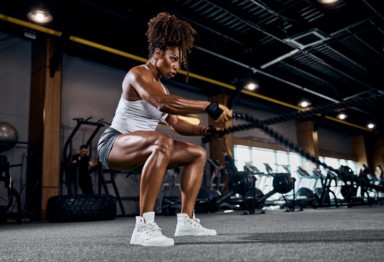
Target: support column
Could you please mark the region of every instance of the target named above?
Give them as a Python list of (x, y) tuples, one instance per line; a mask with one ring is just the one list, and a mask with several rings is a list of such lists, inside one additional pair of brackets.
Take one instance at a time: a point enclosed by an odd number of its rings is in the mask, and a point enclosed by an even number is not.
[[(214, 160), (218, 160), (221, 165), (225, 165), (225, 156), (228, 155), (233, 158), (234, 143), (234, 139), (233, 134), (228, 134), (224, 139), (214, 140), (210, 141), (209, 146), (210, 152), (209, 157)], [(226, 105), (231, 97), (227, 95), (221, 94), (219, 95), (213, 96), (209, 98), (209, 101), (214, 101), (220, 104)], [(209, 117), (209, 125), (222, 128), (226, 128), (231, 127), (233, 123), (232, 119), (223, 123), (217, 123)], [(220, 182), (224, 184), (223, 193), (225, 193), (229, 190), (228, 183), (228, 177), (222, 176)]]
[(357, 161), (357, 171), (361, 169), (363, 165), (363, 164), (367, 164), (367, 154), (366, 149), (364, 136), (356, 136), (352, 138), (352, 140), (353, 152), (356, 157)]
[(29, 138), (30, 142), (38, 146), (41, 150), (38, 155), (28, 162), (29, 172), (27, 180), (27, 198), (30, 204), (29, 209), (36, 220), (45, 219), (46, 207), (47, 200), (52, 196), (57, 195), (59, 191), (60, 163), (60, 134), (61, 112), (61, 67), (50, 75), (50, 61), (55, 49), (55, 43), (50, 39), (39, 39), (33, 43), (32, 58), (32, 70), (31, 81)]
[[(222, 165), (224, 164), (224, 160), (225, 154), (228, 154), (233, 157), (234, 140), (233, 135), (234, 134), (230, 134), (225, 137), (225, 139), (215, 140), (210, 141), (209, 146), (210, 144), (210, 158), (214, 160), (219, 160), (219, 161)], [(209, 98), (209, 101), (214, 101), (220, 104), (227, 105), (227, 103), (230, 97), (227, 95), (221, 94), (219, 95), (213, 96)], [(224, 123), (217, 123), (209, 117), (209, 125), (210, 125), (221, 128), (226, 128), (232, 126), (233, 121), (231, 120), (227, 121)]]
[(377, 136), (372, 137), (371, 141), (370, 142), (368, 156), (369, 154), (368, 161), (368, 166), (372, 173), (374, 174), (378, 165), (380, 165), (383, 169), (384, 165), (384, 145), (383, 138), (376, 135)]
[(374, 167), (378, 165), (384, 166), (384, 143), (383, 138), (377, 137), (376, 137), (374, 145), (373, 154), (373, 158), (372, 163)]
[[(318, 135), (317, 130), (315, 126), (315, 122), (313, 121), (307, 121), (303, 122), (298, 122), (297, 125), (297, 137), (298, 145), (306, 151), (312, 155), (316, 156), (317, 157), (319, 156), (318, 141)], [(316, 168), (315, 164), (308, 160), (304, 159), (304, 163), (303, 168), (306, 170), (312, 170)]]

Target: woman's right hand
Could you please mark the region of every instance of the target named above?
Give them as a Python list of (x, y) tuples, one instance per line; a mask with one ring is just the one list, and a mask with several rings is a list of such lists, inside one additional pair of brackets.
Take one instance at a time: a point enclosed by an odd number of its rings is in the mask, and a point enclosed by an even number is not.
[(230, 119), (231, 117), (232, 119), (232, 110), (229, 109), (225, 106), (221, 104), (219, 104), (219, 108), (223, 110), (222, 114), (220, 115), (218, 119), (215, 120), (215, 122), (224, 122)]
[(206, 107), (206, 111), (210, 117), (214, 119), (216, 123), (220, 122), (224, 122), (231, 118), (232, 118), (232, 110), (230, 110), (225, 106), (216, 102), (211, 102), (207, 108)]

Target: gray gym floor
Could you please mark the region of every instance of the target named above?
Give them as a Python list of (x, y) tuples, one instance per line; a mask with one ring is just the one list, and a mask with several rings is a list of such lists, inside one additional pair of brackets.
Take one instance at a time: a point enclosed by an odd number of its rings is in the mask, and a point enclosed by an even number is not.
[[(46, 223), (0, 224), (0, 261), (147, 261), (370, 261), (384, 261), (384, 206), (356, 206), (351, 208), (343, 207), (333, 208), (306, 209), (301, 212), (285, 212), (281, 210), (268, 211), (264, 214), (250, 215), (244, 215), (239, 211), (231, 213), (218, 212), (211, 214), (198, 214), (202, 224), (210, 228), (215, 228), (218, 232), (218, 236), (200, 237), (175, 237), (175, 247), (142, 247), (129, 245), (130, 238), (134, 225), (134, 217), (118, 217), (114, 220), (90, 222)], [(176, 216), (157, 216), (156, 221), (163, 229), (163, 233), (169, 236), (173, 235), (176, 223)]]

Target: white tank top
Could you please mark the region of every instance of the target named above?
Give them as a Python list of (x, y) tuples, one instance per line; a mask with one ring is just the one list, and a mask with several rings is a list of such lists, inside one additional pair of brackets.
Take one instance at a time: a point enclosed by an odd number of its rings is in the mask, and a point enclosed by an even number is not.
[(124, 98), (120, 98), (111, 126), (113, 128), (118, 131), (122, 133), (137, 131), (154, 131), (157, 127), (159, 122), (164, 122), (168, 114), (163, 113), (150, 104), (144, 100), (130, 101), (125, 100)]
[[(118, 104), (111, 126), (113, 128), (118, 131), (122, 133), (137, 131), (154, 131), (157, 127), (159, 122), (164, 122), (168, 115), (160, 111), (156, 108), (144, 100), (129, 101), (121, 97)], [(168, 95), (168, 92), (163, 85), (164, 92)], [(148, 71), (149, 69), (145, 64), (144, 66)]]

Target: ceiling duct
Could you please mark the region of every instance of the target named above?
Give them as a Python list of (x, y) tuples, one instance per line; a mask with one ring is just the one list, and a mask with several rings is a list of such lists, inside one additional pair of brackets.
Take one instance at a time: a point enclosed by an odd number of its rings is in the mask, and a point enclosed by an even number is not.
[(298, 48), (302, 50), (303, 49), (309, 46), (311, 46), (322, 42), (328, 39), (328, 38), (325, 34), (320, 31), (316, 29), (309, 31), (299, 35), (297, 35), (292, 38), (289, 38), (285, 40)]

